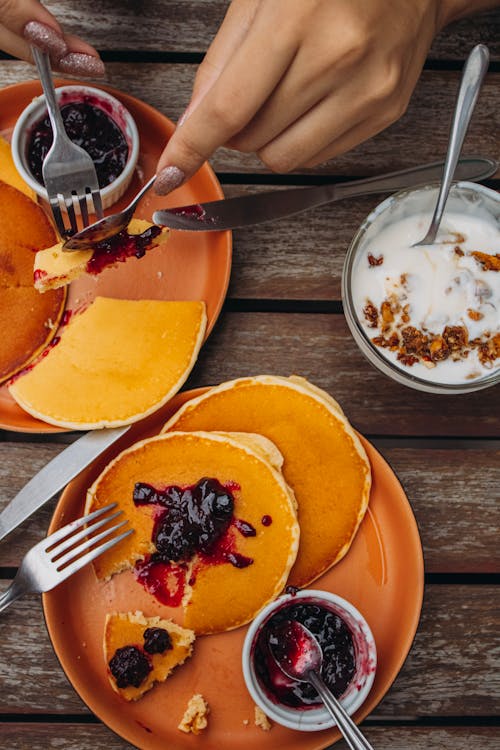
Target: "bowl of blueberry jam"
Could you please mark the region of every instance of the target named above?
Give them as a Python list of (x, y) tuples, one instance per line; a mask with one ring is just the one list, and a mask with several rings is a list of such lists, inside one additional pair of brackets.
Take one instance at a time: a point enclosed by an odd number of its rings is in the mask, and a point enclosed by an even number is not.
[[(375, 642), (370, 627), (359, 611), (345, 599), (325, 591), (315, 590), (291, 590), (264, 608), (249, 626), (244, 644), (242, 656), (243, 673), (247, 688), (255, 702), (269, 718), (289, 728), (304, 731), (317, 731), (335, 726), (335, 722), (324, 706), (315, 689), (310, 683), (293, 680), (282, 672), (273, 655), (273, 639), (280, 637), (285, 623), (294, 620), (301, 623), (315, 636), (323, 652), (321, 677), (349, 714), (353, 714), (363, 704), (371, 689), (375, 676), (377, 659)], [(295, 643), (290, 645), (290, 653), (299, 658)], [(286, 649), (287, 644), (280, 643), (280, 650)]]
[[(139, 136), (134, 119), (120, 101), (105, 91), (92, 87), (78, 84), (69, 86), (57, 87), (56, 94), (66, 131), (71, 140), (89, 153), (95, 165), (104, 209), (111, 206), (124, 194), (133, 176), (139, 153)], [(52, 144), (53, 136), (43, 94), (33, 100), (23, 111), (17, 121), (12, 136), (12, 153), (16, 168), (25, 181), (42, 199), (47, 200), (47, 194), (43, 184), (42, 163)]]

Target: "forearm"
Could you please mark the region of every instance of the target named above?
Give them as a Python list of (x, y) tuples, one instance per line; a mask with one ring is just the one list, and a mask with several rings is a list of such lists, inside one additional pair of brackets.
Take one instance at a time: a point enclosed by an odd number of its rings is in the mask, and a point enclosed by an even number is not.
[(440, 29), (452, 22), (473, 14), (489, 10), (500, 7), (500, 0), (441, 0), (440, 4), (438, 25)]

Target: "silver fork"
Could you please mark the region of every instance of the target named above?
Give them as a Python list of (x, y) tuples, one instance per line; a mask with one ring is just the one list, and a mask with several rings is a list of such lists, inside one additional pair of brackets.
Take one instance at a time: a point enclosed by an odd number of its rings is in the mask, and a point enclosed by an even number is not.
[(69, 523), (34, 546), (24, 557), (13, 581), (10, 586), (0, 597), (0, 612), (25, 593), (41, 593), (50, 590), (59, 584), (132, 533), (132, 529), (123, 532), (117, 536), (109, 537), (126, 524), (126, 520), (109, 527), (97, 534), (95, 532), (119, 516), (123, 511), (118, 511), (109, 515), (109, 511), (116, 507), (116, 502)]
[[(72, 142), (66, 133), (57, 101), (48, 54), (32, 46), (33, 56), (44, 92), (53, 133), (53, 143), (43, 162), (42, 169), (43, 178), (53, 216), (60, 235), (65, 237), (78, 231), (77, 212), (81, 214), (83, 226), (89, 226), (89, 208), (100, 220), (103, 216), (102, 202), (94, 162), (86, 151)], [(61, 205), (66, 209), (70, 224), (69, 229), (65, 224)]]

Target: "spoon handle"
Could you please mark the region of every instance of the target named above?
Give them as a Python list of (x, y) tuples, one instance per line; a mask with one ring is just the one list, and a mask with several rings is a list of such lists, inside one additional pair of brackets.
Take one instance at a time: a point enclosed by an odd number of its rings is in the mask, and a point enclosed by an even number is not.
[(331, 692), (317, 672), (311, 671), (307, 674), (307, 678), (317, 691), (325, 706), (336, 722), (338, 727), (351, 750), (374, 750), (340, 703)]
[(489, 49), (484, 45), (478, 44), (472, 50), (468, 57), (464, 66), (451, 127), (449, 143), (441, 185), (436, 206), (427, 237), (431, 242), (422, 240), (419, 244), (432, 244), (434, 240), (441, 221), (453, 177), (472, 115), (479, 93), (482, 81), (489, 65)]

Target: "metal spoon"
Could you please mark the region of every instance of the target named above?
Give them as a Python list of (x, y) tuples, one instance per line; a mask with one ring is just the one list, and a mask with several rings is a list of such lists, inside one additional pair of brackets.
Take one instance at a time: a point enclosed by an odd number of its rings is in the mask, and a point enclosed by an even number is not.
[(351, 750), (374, 750), (340, 703), (331, 692), (321, 677), (321, 671), (323, 656), (321, 647), (314, 635), (301, 623), (294, 620), (285, 622), (270, 632), (269, 648), (277, 664), (283, 673), (291, 679), (312, 684), (329, 712), (334, 719), (338, 727)]
[(479, 93), (480, 88), (489, 63), (489, 49), (484, 45), (480, 44), (475, 46), (469, 55), (464, 66), (453, 117), (442, 180), (434, 213), (427, 233), (423, 239), (412, 246), (432, 245), (435, 241), (449, 193), (451, 184), (463, 143)]
[(62, 246), (65, 251), (83, 250), (91, 247), (97, 243), (117, 234), (128, 226), (133, 216), (136, 206), (155, 181), (157, 175), (154, 175), (140, 190), (126, 208), (121, 211), (105, 217), (85, 228), (68, 239)]

